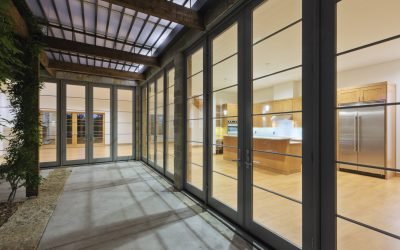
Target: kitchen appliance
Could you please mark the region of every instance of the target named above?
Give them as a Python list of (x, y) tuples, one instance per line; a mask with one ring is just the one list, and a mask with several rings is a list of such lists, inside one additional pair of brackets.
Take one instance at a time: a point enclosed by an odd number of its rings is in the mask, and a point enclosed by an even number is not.
[(228, 120), (227, 129), (227, 134), (230, 135), (237, 135), (238, 133), (238, 124), (236, 120)]
[[(345, 108), (338, 110), (338, 161), (342, 162), (379, 167), (385, 167), (386, 159), (386, 154), (385, 150), (386, 146), (386, 110), (386, 106), (372, 106), (375, 104), (381, 104), (385, 102), (376, 102), (372, 103), (361, 103), (340, 105)], [(345, 164), (339, 164), (339, 169), (343, 171), (360, 173), (373, 176), (381, 177), (385, 177), (385, 170), (356, 166)], [(371, 105), (370, 107), (357, 107), (366, 104)]]

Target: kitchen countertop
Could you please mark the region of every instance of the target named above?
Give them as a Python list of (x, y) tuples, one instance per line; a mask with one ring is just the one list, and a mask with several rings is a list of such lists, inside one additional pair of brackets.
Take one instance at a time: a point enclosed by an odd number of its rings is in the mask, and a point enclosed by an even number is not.
[[(302, 142), (302, 140), (289, 138), (289, 137), (272, 136), (253, 136), (254, 139), (259, 139), (276, 140), (290, 140), (289, 143), (292, 144), (301, 144)], [(237, 135), (225, 135), (223, 136), (233, 137), (237, 137)]]

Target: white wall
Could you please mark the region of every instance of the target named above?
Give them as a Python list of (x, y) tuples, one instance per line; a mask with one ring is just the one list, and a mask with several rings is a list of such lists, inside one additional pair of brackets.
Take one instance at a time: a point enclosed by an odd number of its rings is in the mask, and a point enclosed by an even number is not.
[(302, 96), (301, 95), (301, 81), (290, 81), (281, 83), (268, 87), (264, 88), (260, 88), (253, 91), (253, 101), (254, 103), (258, 103), (275, 100), (289, 99)]

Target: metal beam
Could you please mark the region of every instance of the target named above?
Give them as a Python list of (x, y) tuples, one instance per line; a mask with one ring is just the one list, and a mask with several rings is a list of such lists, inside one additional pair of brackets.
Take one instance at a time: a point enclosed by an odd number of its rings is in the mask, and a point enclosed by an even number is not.
[(197, 29), (204, 30), (203, 18), (198, 12), (193, 10), (174, 3), (163, 0), (105, 0), (111, 3), (117, 5), (130, 9), (148, 14), (157, 17), (177, 23), (181, 24), (188, 27)]
[(139, 54), (130, 53), (125, 51), (113, 49), (105, 47), (87, 44), (68, 40), (47, 36), (44, 41), (49, 48), (56, 49), (69, 52), (73, 52), (87, 55), (91, 55), (96, 57), (112, 59), (114, 60), (131, 62), (150, 66), (157, 67), (159, 66), (158, 58), (154, 57), (146, 56)]
[(72, 63), (68, 63), (54, 60), (49, 60), (49, 68), (59, 71), (79, 73), (83, 73), (84, 74), (101, 76), (113, 78), (132, 80), (145, 80), (145, 76), (143, 74), (130, 72), (119, 70), (104, 68), (84, 65)]

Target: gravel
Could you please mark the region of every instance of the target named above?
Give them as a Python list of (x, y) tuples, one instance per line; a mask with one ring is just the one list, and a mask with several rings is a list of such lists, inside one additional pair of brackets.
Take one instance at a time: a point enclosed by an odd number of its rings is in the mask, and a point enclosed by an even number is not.
[[(10, 211), (6, 211), (5, 214), (10, 213), (13, 215), (0, 227), (0, 249), (36, 249), (49, 220), (56, 206), (59, 195), (62, 193), (64, 185), (71, 171), (65, 168), (60, 168), (50, 172), (46, 179), (44, 179), (40, 187), (38, 197), (28, 199), (22, 203), (16, 203), (14, 208), (13, 206)], [(2, 209), (0, 213), (4, 213)]]

